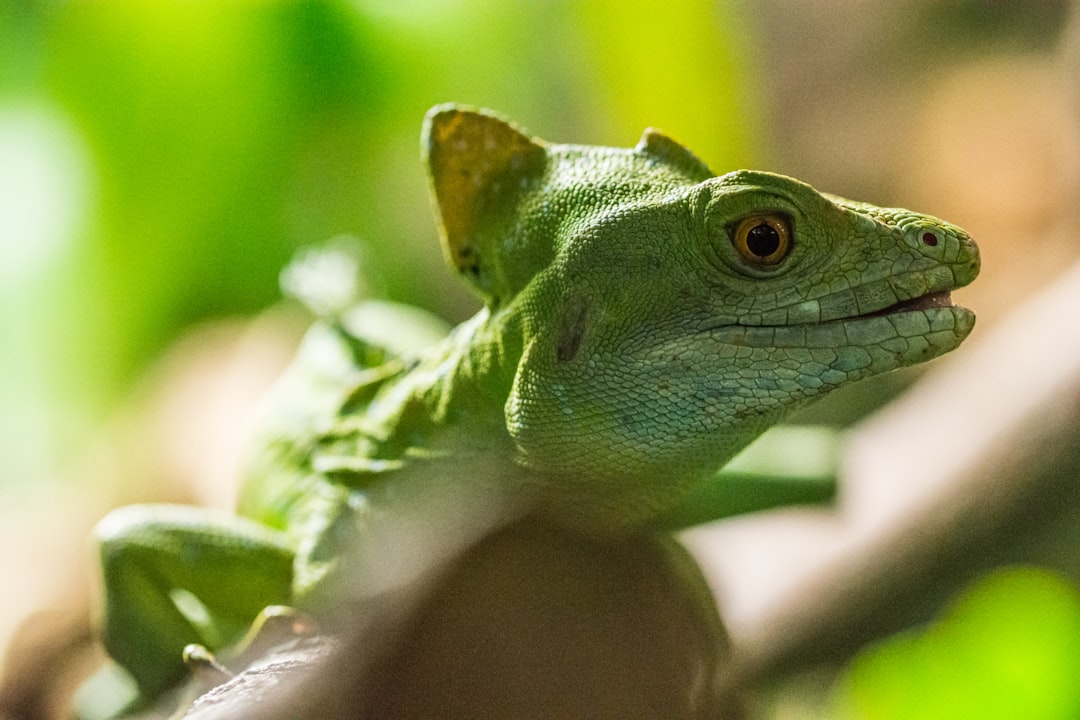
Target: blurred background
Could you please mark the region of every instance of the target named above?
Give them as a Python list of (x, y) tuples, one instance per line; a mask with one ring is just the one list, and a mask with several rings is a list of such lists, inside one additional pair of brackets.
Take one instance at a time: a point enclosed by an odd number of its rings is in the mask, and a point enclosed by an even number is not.
[[(247, 420), (262, 392), (287, 361), (308, 318), (280, 297), (278, 274), (298, 249), (345, 237), (361, 245), (371, 294), (419, 305), (457, 323), (479, 307), (442, 263), (417, 146), (422, 114), (435, 103), (452, 101), (494, 108), (551, 141), (632, 146), (646, 126), (657, 126), (689, 146), (717, 172), (748, 166), (793, 175), (827, 192), (937, 214), (969, 230), (983, 248), (983, 276), (957, 299), (978, 312), (980, 334), (1080, 257), (1079, 17), (1071, 2), (763, 0), (757, 2), (550, 0), (529, 3), (488, 0), (309, 2), (118, 0), (66, 3), (0, 0), (0, 652), (12, 674), (31, 649), (83, 619), (95, 583), (89, 530), (111, 506), (148, 499), (230, 505)], [(806, 543), (716, 562), (733, 634), (752, 624), (792, 585), (784, 561), (806, 569)], [(1030, 573), (1006, 578), (978, 597), (1032, 597), (1058, 608), (1065, 628), (1080, 627), (1073, 581)], [(910, 372), (841, 394), (807, 418), (854, 423), (912, 381)], [(912, 651), (891, 666), (864, 662), (866, 678), (928, 671)], [(860, 707), (855, 717), (909, 717), (902, 710)], [(695, 551), (708, 555), (713, 537), (706, 531), (691, 538)], [(714, 552), (748, 546), (717, 535)], [(1063, 321), (1080, 324), (1080, 307), (1061, 308)], [(829, 701), (809, 713), (849, 712)]]

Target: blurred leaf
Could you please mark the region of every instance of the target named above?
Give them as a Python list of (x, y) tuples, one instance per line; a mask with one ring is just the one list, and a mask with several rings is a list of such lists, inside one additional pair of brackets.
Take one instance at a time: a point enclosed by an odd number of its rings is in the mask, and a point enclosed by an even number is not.
[(56, 16), (48, 36), (48, 81), (55, 95), (77, 121), (96, 159), (100, 190), (99, 221), (70, 265), (70, 293), (94, 299), (89, 322), (70, 323), (76, 341), (102, 371), (89, 380), (108, 389), (127, 376), (180, 328), (203, 317), (259, 310), (277, 298), (276, 276), (298, 242), (283, 224), (294, 161), (313, 124), (345, 102), (369, 101), (376, 85), (365, 81), (376, 66), (358, 50), (358, 37), (329, 4), (187, 3), (132, 1), (72, 5)]
[(997, 718), (1074, 718), (1080, 714), (1080, 592), (1055, 574), (1035, 568), (1010, 568), (990, 574), (968, 589), (938, 623), (924, 631), (898, 635), (866, 650), (851, 663), (838, 687), (838, 717), (862, 720)]
[(765, 120), (749, 79), (750, 43), (736, 3), (715, 3), (698, 0), (669, 0), (661, 5), (645, 0), (627, 0), (617, 3), (591, 0), (576, 4), (577, 16), (588, 30), (590, 62), (585, 66), (598, 77), (595, 91), (599, 105), (619, 131), (619, 143), (635, 138), (648, 126), (658, 127), (692, 149), (718, 174), (748, 165), (755, 133)]

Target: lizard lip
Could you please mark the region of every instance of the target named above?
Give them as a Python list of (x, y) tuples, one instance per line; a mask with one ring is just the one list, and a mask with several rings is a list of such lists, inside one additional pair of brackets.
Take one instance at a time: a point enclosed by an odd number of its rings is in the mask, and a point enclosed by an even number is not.
[(884, 316), (903, 312), (925, 310), (935, 308), (954, 307), (950, 291), (940, 291), (930, 293), (914, 298), (902, 301), (878, 310), (858, 316), (862, 318)]
[(737, 320), (722, 321), (704, 330), (728, 330), (736, 333), (736, 328), (771, 328), (794, 327), (814, 327), (855, 322), (912, 312), (941, 311), (952, 310), (958, 312), (971, 312), (954, 304), (951, 294), (955, 287), (929, 292), (919, 296), (896, 302), (886, 306), (859, 314), (832, 316), (826, 319), (808, 318), (782, 323), (741, 322)]

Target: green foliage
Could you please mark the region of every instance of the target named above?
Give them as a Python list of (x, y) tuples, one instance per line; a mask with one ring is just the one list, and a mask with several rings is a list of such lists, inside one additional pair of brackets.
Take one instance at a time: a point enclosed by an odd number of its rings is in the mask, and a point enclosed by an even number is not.
[(1030, 568), (1011, 568), (989, 574), (966, 591), (937, 623), (921, 632), (903, 633), (865, 650), (852, 662), (839, 686), (837, 717), (864, 720), (948, 720), (1005, 718), (1046, 719), (1076, 718), (1080, 713), (1080, 591), (1051, 572)]

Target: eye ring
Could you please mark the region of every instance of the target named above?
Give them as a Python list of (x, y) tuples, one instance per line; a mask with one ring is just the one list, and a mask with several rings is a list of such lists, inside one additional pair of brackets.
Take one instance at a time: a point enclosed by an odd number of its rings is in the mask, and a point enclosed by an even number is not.
[(791, 247), (791, 237), (790, 222), (787, 217), (776, 213), (750, 215), (737, 222), (732, 235), (732, 243), (742, 259), (756, 267), (769, 267), (777, 265), (789, 254)]

